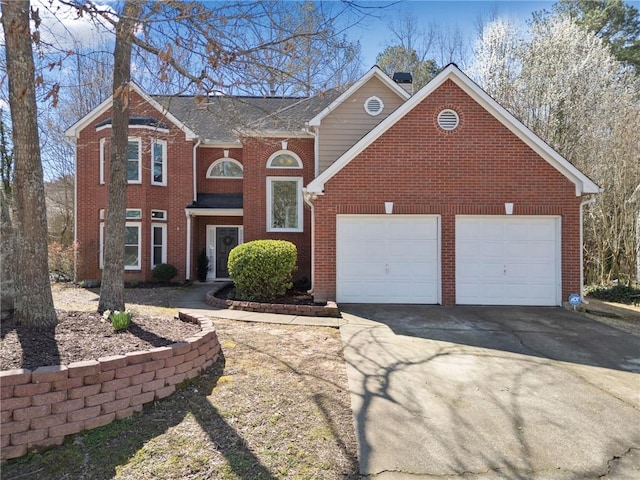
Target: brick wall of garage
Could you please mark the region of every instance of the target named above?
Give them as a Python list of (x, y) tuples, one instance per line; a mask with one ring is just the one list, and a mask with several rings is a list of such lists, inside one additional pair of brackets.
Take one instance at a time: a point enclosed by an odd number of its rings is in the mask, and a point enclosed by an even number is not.
[[(504, 202), (514, 202), (514, 215), (559, 215), (562, 219), (562, 297), (579, 290), (580, 273), (579, 216), (580, 198), (575, 196), (575, 186), (499, 122), (449, 79), (361, 153), (325, 184), (325, 193), (315, 200), (315, 252), (314, 293), (317, 299), (336, 299), (336, 214), (384, 214), (384, 202), (394, 202), (394, 214), (441, 214), (441, 264), (442, 302), (446, 305), (455, 304), (455, 215), (505, 215)], [(455, 109), (460, 118), (460, 126), (453, 131), (445, 132), (437, 126), (437, 114), (445, 108)]]

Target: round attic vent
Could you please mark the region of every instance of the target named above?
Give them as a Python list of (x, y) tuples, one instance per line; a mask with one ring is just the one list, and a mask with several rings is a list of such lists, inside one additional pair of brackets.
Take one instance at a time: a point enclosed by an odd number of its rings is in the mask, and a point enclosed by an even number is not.
[(364, 104), (365, 111), (371, 116), (375, 116), (381, 113), (384, 109), (384, 105), (381, 99), (375, 96), (372, 96), (367, 99)]
[(438, 115), (437, 120), (438, 125), (445, 131), (451, 131), (458, 127), (459, 123), (459, 116), (454, 110), (446, 109), (441, 111)]

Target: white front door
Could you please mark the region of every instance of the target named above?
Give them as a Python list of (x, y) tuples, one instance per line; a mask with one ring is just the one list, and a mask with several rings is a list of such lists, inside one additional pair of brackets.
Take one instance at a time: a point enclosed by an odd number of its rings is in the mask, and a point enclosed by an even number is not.
[(440, 303), (440, 275), (439, 216), (429, 215), (338, 215), (336, 237), (336, 296), (338, 302), (349, 303), (384, 303), (435, 304)]
[(561, 304), (560, 217), (513, 216), (456, 216), (456, 304), (556, 306)]

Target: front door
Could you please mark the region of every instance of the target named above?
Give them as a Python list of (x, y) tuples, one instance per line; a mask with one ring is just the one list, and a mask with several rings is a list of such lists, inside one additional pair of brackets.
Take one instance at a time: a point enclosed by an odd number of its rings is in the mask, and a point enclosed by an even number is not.
[(228, 265), (228, 257), (230, 252), (239, 242), (239, 227), (215, 227), (215, 278), (229, 278)]

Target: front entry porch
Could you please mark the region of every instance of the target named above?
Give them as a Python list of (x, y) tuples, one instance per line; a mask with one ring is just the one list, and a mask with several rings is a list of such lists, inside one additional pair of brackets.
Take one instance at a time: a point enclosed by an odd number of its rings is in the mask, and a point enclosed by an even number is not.
[(209, 268), (207, 276), (207, 280), (222, 280), (229, 279), (228, 264), (228, 257), (230, 252), (234, 247), (243, 242), (243, 227), (230, 225), (206, 225), (206, 242), (207, 256), (209, 260)]

